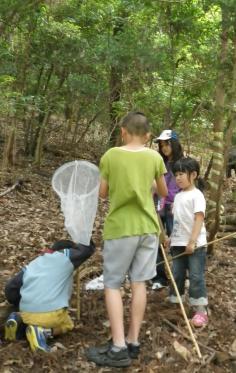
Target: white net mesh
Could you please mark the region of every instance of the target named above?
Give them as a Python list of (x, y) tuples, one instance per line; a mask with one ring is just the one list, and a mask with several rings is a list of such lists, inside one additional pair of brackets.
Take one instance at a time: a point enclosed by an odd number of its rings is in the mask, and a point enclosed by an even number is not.
[(56, 170), (52, 179), (52, 187), (59, 196), (61, 200), (61, 208), (65, 218), (65, 227), (74, 242), (79, 242), (88, 246), (91, 236), (98, 203), (99, 177), (99, 169), (93, 164), (86, 161), (74, 161), (65, 164)]

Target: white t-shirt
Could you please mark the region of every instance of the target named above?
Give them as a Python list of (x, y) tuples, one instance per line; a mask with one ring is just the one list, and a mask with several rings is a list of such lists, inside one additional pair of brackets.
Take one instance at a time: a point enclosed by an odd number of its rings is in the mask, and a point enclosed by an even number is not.
[[(176, 194), (174, 201), (173, 209), (174, 221), (173, 230), (171, 236), (171, 246), (186, 246), (188, 243), (191, 236), (193, 226), (194, 222), (194, 214), (198, 212), (202, 212), (205, 216), (206, 202), (203, 193), (199, 189), (195, 188), (189, 191), (181, 191)], [(197, 239), (197, 246), (205, 245), (207, 243), (206, 236), (206, 230), (204, 221), (199, 235)]]

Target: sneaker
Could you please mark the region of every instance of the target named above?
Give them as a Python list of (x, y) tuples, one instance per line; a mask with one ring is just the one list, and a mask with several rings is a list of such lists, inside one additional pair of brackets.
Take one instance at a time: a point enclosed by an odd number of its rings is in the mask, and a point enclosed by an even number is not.
[(207, 325), (208, 323), (208, 317), (207, 313), (202, 312), (198, 311), (197, 311), (193, 317), (191, 321), (192, 325), (195, 327), (202, 327)]
[(152, 289), (153, 290), (158, 290), (163, 288), (168, 286), (163, 284), (160, 282), (153, 282)]
[(111, 349), (113, 345), (112, 338), (111, 338), (104, 344), (100, 346), (96, 347), (91, 347), (87, 349), (87, 354), (91, 357), (95, 355), (96, 357), (98, 354), (102, 354), (107, 352)]
[(126, 367), (130, 366), (131, 362), (131, 360), (128, 352), (128, 348), (121, 349), (120, 351), (116, 352), (112, 350), (112, 346), (111, 344), (108, 348), (108, 344), (107, 343), (106, 347), (94, 347), (87, 349), (86, 354), (88, 361), (91, 361), (95, 363), (100, 366), (118, 367)]
[(131, 343), (127, 343), (128, 352), (131, 359), (137, 359), (140, 352), (140, 347), (139, 343), (138, 345)]
[(30, 345), (31, 350), (35, 352), (35, 351), (40, 350), (46, 352), (50, 352), (50, 348), (47, 344), (46, 336), (45, 335), (44, 330), (42, 327), (31, 325), (29, 325), (26, 330), (26, 336), (28, 341)]
[(19, 327), (22, 322), (22, 320), (18, 312), (12, 312), (8, 317), (4, 326), (5, 332), (4, 336), (5, 340), (13, 341), (17, 339), (17, 334)]

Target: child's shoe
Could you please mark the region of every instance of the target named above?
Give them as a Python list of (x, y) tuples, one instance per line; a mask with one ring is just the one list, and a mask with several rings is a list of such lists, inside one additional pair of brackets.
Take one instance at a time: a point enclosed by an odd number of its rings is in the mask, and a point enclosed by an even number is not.
[(15, 312), (12, 312), (8, 317), (5, 323), (4, 330), (5, 328), (5, 332), (4, 336), (5, 340), (13, 341), (17, 339), (17, 334), (19, 327), (22, 322), (22, 320), (19, 313)]
[(114, 351), (112, 345), (108, 346), (106, 344), (106, 348), (102, 349), (99, 346), (98, 348), (94, 347), (87, 349), (86, 354), (88, 361), (91, 361), (95, 363), (100, 366), (118, 367), (127, 367), (131, 364), (131, 360), (128, 352), (128, 348), (125, 348), (118, 351)]
[(51, 348), (47, 345), (47, 341), (45, 333), (44, 328), (38, 326), (30, 325), (29, 325), (26, 330), (26, 336), (28, 341), (30, 345), (31, 350), (35, 352), (35, 351), (40, 350), (46, 352), (50, 352)]
[(191, 321), (191, 322), (194, 327), (202, 327), (207, 325), (208, 323), (208, 317), (207, 313), (199, 311), (197, 311), (194, 315)]
[(161, 282), (153, 282), (152, 286), (152, 290), (159, 290), (166, 287), (168, 286)]
[(137, 359), (140, 353), (140, 344), (128, 343), (127, 344), (128, 352), (131, 359)]

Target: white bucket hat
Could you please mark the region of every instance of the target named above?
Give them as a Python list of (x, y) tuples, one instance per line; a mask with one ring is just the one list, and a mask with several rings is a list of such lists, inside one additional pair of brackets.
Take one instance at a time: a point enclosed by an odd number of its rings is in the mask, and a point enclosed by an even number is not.
[(174, 139), (177, 140), (178, 138), (178, 137), (175, 131), (171, 130), (163, 130), (160, 135), (159, 137), (155, 138), (155, 140), (153, 141), (157, 142), (161, 140), (165, 141), (166, 140)]

